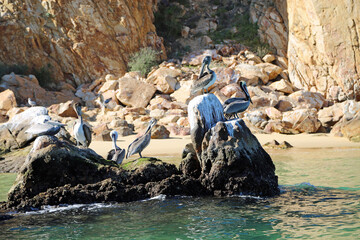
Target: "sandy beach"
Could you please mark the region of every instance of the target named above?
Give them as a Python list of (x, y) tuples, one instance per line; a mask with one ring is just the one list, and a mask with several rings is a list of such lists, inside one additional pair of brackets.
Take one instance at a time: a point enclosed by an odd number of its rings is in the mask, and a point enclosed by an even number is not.
[[(275, 139), (279, 142), (286, 141), (298, 149), (307, 149), (330, 148), (360, 148), (360, 143), (351, 142), (347, 138), (335, 137), (329, 134), (309, 134), (287, 135), (275, 133), (270, 134), (254, 134), (262, 145)], [(171, 162), (178, 162), (180, 158), (185, 145), (191, 142), (190, 136), (185, 136), (181, 137), (177, 136), (172, 136), (168, 139), (152, 139), (149, 146), (143, 151), (143, 156), (159, 157), (163, 160)], [(95, 141), (91, 143), (90, 148), (91, 148), (104, 157), (106, 157), (107, 153), (112, 147), (112, 142)], [(131, 136), (119, 137), (117, 143), (119, 147), (127, 149), (127, 146), (136, 138), (136, 134)], [(139, 158), (138, 154), (131, 157), (130, 159)]]

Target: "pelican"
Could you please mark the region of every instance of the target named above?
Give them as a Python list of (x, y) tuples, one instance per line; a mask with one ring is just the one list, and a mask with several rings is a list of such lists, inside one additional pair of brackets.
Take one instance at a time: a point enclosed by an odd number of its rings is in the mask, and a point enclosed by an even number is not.
[[(216, 75), (214, 71), (209, 68), (209, 67), (211, 60), (211, 56), (206, 56), (203, 60), (202, 65), (199, 76), (199, 78), (194, 84), (191, 91), (193, 94), (200, 90), (202, 90), (202, 94), (204, 94), (205, 89), (208, 92), (207, 90), (210, 86), (214, 84), (216, 80)], [(205, 65), (207, 70), (205, 73)]]
[(158, 121), (154, 118), (153, 117), (150, 121), (148, 126), (144, 134), (141, 136), (135, 139), (129, 146), (127, 152), (126, 159), (132, 155), (139, 153), (141, 159), (142, 157), (141, 152), (147, 147), (150, 141), (151, 137), (151, 130), (153, 127), (157, 122)]
[(102, 110), (103, 115), (105, 112), (105, 108), (107, 108), (107, 104), (109, 103), (112, 98), (104, 99), (104, 97), (100, 91), (98, 94), (99, 97), (100, 98), (95, 101), (100, 105), (100, 106)]
[(125, 149), (122, 149), (116, 145), (116, 141), (118, 137), (118, 135), (117, 131), (114, 130), (110, 132), (110, 135), (112, 139), (113, 143), (113, 149), (109, 151), (107, 158), (107, 160), (112, 160), (116, 162), (117, 164), (121, 164), (125, 156)]
[(79, 103), (75, 103), (73, 107), (74, 107), (74, 109), (77, 114), (78, 118), (73, 128), (73, 132), (76, 140), (77, 141), (77, 145), (78, 147), (80, 143), (83, 146), (87, 147), (90, 145), (92, 136), (91, 137), (91, 132), (90, 128), (86, 125), (84, 123), (81, 114), (81, 107)]
[(232, 116), (236, 115), (237, 118), (239, 118), (237, 114), (246, 110), (249, 106), (252, 101), (248, 92), (246, 84), (244, 81), (241, 81), (240, 84), (241, 89), (242, 89), (246, 96), (245, 98), (231, 98), (226, 100), (223, 105), (224, 113), (225, 117), (229, 120)]
[(25, 132), (26, 133), (38, 136), (47, 135), (55, 136), (60, 130), (62, 126), (64, 126), (66, 125), (59, 122), (52, 121), (49, 116), (45, 116), (47, 117), (41, 118), (35, 123), (36, 124), (30, 126)]
[(32, 98), (28, 98), (28, 105), (29, 103), (30, 107), (32, 107), (36, 106), (36, 102), (32, 100), (30, 99)]

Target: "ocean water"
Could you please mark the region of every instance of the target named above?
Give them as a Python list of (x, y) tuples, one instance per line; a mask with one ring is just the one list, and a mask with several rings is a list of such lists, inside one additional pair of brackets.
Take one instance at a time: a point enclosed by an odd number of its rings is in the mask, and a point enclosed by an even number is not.
[(0, 222), (0, 239), (158, 239), (311, 239), (360, 239), (360, 148), (356, 149), (309, 149), (277, 151), (269, 151), (275, 163), (280, 184), (281, 194), (273, 198), (261, 198), (254, 196), (235, 196), (224, 198), (196, 198), (180, 196), (175, 197), (159, 196), (153, 199), (129, 203), (77, 205), (53, 207), (49, 206), (40, 211), (24, 213), (15, 213), (12, 219)]

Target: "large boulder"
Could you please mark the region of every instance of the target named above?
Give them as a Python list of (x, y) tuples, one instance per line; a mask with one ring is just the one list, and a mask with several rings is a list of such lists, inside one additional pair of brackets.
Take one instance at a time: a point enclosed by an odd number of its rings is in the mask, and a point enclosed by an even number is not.
[(3, 151), (9, 151), (9, 150), (21, 148), (25, 146), (31, 141), (36, 137), (30, 134), (26, 134), (25, 131), (29, 128), (31, 124), (37, 122), (41, 118), (47, 117), (49, 118), (47, 109), (44, 107), (32, 107), (14, 116), (11, 120), (4, 124), (0, 125), (0, 149)]
[(277, 178), (275, 174), (275, 167), (270, 157), (262, 147), (256, 138), (247, 127), (242, 120), (225, 121), (223, 114), (223, 109), (219, 100), (212, 93), (195, 97), (189, 104), (189, 120), (191, 128), (191, 137), (193, 146), (201, 166), (201, 174), (200, 179), (209, 192), (215, 195), (252, 194), (264, 196), (271, 196), (279, 193)]
[(326, 102), (326, 100), (322, 94), (321, 93), (306, 91), (298, 91), (289, 95), (289, 99), (292, 101), (295, 106), (299, 106), (301, 108), (315, 108), (318, 110), (325, 106)]
[(158, 91), (167, 94), (173, 93), (176, 89), (177, 84), (178, 82), (176, 79), (177, 76), (181, 75), (181, 70), (177, 69), (170, 68), (164, 67), (161, 67), (148, 75), (146, 82), (155, 85)]
[(6, 90), (0, 93), (0, 110), (4, 110), (7, 111), (17, 106), (16, 98), (15, 97), (14, 92), (9, 89)]
[(123, 104), (127, 106), (138, 107), (146, 107), (153, 96), (156, 90), (156, 88), (151, 84), (142, 81), (129, 75), (126, 75), (118, 80), (119, 84), (119, 88), (116, 92), (116, 96), (119, 101)]
[(317, 113), (316, 109), (299, 109), (292, 111), (288, 111), (284, 113), (283, 114), (282, 122), (287, 122), (291, 124), (293, 129), (300, 132), (313, 133), (317, 132), (321, 125), (321, 122), (318, 120)]
[(268, 83), (269, 79), (269, 77), (268, 75), (263, 68), (256, 66), (251, 65), (249, 64), (241, 63), (236, 66), (235, 69), (236, 70), (240, 72), (241, 80), (242, 80), (246, 81), (248, 85), (258, 85), (259, 79), (265, 84)]

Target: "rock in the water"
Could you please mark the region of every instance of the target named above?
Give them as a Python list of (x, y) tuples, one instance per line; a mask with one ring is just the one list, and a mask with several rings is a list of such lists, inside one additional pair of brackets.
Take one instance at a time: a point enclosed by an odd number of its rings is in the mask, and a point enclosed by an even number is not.
[(265, 196), (271, 196), (279, 193), (277, 178), (275, 174), (275, 167), (270, 157), (262, 147), (256, 138), (247, 127), (242, 120), (224, 121), (223, 114), (223, 109), (218, 99), (212, 93), (194, 98), (189, 105), (189, 120), (191, 128), (191, 138), (201, 166), (201, 174), (200, 178), (203, 185), (214, 195), (221, 195), (250, 194)]
[(197, 179), (200, 176), (201, 172), (201, 168), (200, 163), (198, 159), (195, 151), (192, 144), (191, 143), (186, 145), (184, 151), (183, 149), (182, 157), (183, 159), (181, 163), (180, 164), (179, 168), (185, 176), (189, 176)]
[[(36, 151), (31, 151), (27, 157), (24, 165), (8, 195), (7, 208), (30, 210), (46, 205), (70, 204), (79, 203), (106, 202), (112, 201), (123, 202), (143, 199), (155, 196), (162, 193), (164, 189), (163, 185), (173, 181), (171, 180), (163, 180), (180, 174), (175, 165), (164, 163), (160, 160), (156, 159), (140, 159), (124, 164), (124, 168), (118, 168), (114, 162), (105, 160), (90, 149), (86, 149), (78, 148), (66, 142), (61, 141), (55, 138), (45, 136), (39, 138), (39, 144), (36, 144)], [(190, 185), (187, 191), (184, 186), (179, 190), (175, 185), (171, 185), (171, 189), (167, 191), (177, 194), (189, 193)], [(186, 186), (186, 179), (175, 178), (179, 184)]]

